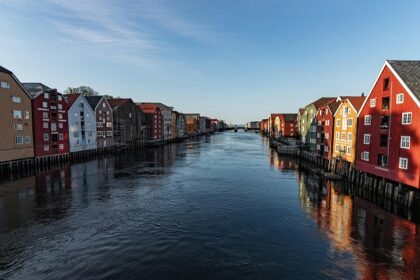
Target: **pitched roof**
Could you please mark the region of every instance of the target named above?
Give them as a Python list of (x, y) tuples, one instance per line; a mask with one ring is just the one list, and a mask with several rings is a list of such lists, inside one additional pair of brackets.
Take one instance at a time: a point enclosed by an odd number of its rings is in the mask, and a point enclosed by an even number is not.
[(79, 93), (74, 93), (72, 94), (68, 94), (64, 95), (69, 105), (70, 108), (73, 104), (81, 94)]
[(128, 101), (132, 99), (126, 98), (110, 98), (106, 100), (108, 101), (108, 102), (111, 107), (114, 108), (122, 105)]
[(157, 105), (149, 103), (140, 103), (135, 104), (145, 113), (148, 114), (152, 114), (157, 110), (155, 109), (159, 109), (159, 107)]
[(7, 73), (7, 74), (11, 74), (13, 73), (9, 70), (1, 66), (0, 67), (0, 72)]
[(387, 60), (388, 62), (397, 73), (414, 95), (420, 100), (420, 61), (396, 60)]
[(311, 105), (315, 105), (314, 106), (318, 111), (319, 107), (320, 107), (329, 103), (336, 100), (336, 97), (322, 97), (311, 103), (306, 106), (307, 107)]
[(349, 96), (351, 97), (347, 97), (347, 99), (352, 105), (356, 111), (357, 113), (360, 110), (366, 98), (366, 96)]
[(22, 84), (27, 91), (29, 92), (32, 97), (36, 97), (41, 94), (49, 91), (54, 90), (45, 85), (41, 83), (22, 83)]
[(95, 110), (96, 107), (103, 97), (101, 96), (85, 96), (86, 99), (92, 109)]
[(143, 102), (140, 104), (152, 104), (157, 106), (162, 110), (168, 109), (173, 110), (173, 107), (165, 105), (165, 104), (158, 102)]

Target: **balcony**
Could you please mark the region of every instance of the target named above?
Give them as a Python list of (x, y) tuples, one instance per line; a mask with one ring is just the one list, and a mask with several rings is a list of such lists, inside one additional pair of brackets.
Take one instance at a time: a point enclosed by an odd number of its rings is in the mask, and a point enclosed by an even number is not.
[(389, 128), (389, 124), (390, 118), (388, 115), (385, 115), (381, 116), (381, 129), (385, 129)]
[(388, 97), (383, 97), (382, 100), (382, 111), (387, 111), (389, 110), (390, 98)]

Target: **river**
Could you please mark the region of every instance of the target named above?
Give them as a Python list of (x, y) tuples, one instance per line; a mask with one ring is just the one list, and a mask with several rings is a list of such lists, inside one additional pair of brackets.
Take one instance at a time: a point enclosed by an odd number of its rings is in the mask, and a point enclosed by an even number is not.
[(321, 181), (316, 176), (298, 170), (296, 161), (279, 158), (269, 147), (267, 139), (255, 133), (226, 132), (138, 152), (122, 153), (116, 156), (73, 165), (59, 170), (0, 184), (0, 279), (230, 279), (415, 279), (420, 277), (420, 241), (419, 224), (389, 212), (362, 199), (345, 194), (340, 185)]

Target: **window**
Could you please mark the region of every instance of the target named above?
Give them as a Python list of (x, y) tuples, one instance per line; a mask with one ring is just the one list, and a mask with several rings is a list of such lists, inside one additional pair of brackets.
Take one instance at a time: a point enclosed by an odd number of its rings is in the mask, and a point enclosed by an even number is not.
[(56, 131), (57, 129), (57, 124), (55, 123), (51, 123), (51, 131)]
[(347, 155), (351, 155), (351, 152), (352, 150), (350, 146), (347, 146)]
[(328, 119), (327, 121), (326, 119), (325, 126), (329, 126), (330, 123)]
[(49, 134), (45, 133), (43, 136), (44, 141), (48, 141), (49, 139)]
[(369, 161), (369, 152), (364, 151), (364, 152), (361, 153), (361, 159), (365, 161)]
[(89, 114), (87, 112), (86, 117), (89, 118)]
[(389, 110), (389, 104), (390, 100), (389, 97), (383, 97), (382, 100), (382, 110)]
[(347, 137), (348, 141), (352, 141), (352, 134), (350, 131), (348, 134), (348, 139)]
[(76, 112), (74, 113), (75, 117), (78, 117), (78, 112)]
[(378, 154), (377, 163), (377, 165), (384, 166), (388, 166), (388, 156), (383, 154)]
[[(62, 96), (60, 95), (57, 96), (58, 101), (62, 101)], [(61, 103), (60, 105), (59, 103), (59, 109), (60, 107)]]
[(386, 134), (381, 134), (380, 137), (380, 146), (383, 147), (387, 147), (388, 145), (388, 135)]
[(390, 83), (389, 78), (385, 78), (383, 81), (383, 90), (388, 90), (389, 88), (389, 81)]
[(403, 104), (404, 102), (404, 94), (402, 93), (398, 94), (397, 93), (396, 104)]
[(339, 119), (337, 119), (336, 124), (337, 127), (340, 127), (341, 124), (341, 120)]
[(106, 111), (106, 114), (109, 115), (111, 113), (108, 111)]
[(63, 134), (61, 133), (59, 133), (59, 140), (63, 140)]
[(338, 152), (339, 150), (339, 145), (337, 143), (335, 146), (335, 151)]
[(42, 102), (43, 106), (43, 108), (47, 108), (48, 106), (47, 102)]
[(103, 127), (103, 123), (101, 122), (97, 122), (97, 127), (99, 128)]
[(62, 104), (58, 104), (58, 109), (61, 110), (62, 110)]
[(31, 142), (31, 136), (27, 135), (25, 137), (25, 142), (26, 144), (30, 144)]
[(23, 125), (21, 124), (14, 124), (14, 130), (22, 130), (23, 129)]
[(129, 118), (131, 118), (131, 113), (129, 113)]
[(401, 148), (406, 149), (410, 149), (410, 136), (401, 136), (400, 147)]
[(344, 132), (341, 133), (341, 138), (342, 140), (346, 140), (346, 133)]
[(22, 112), (18, 110), (13, 110), (13, 115), (14, 119), (22, 119)]
[(102, 107), (105, 108), (106, 106), (106, 104), (104, 103), (102, 103)]
[(74, 137), (77, 137), (75, 138), (79, 137), (79, 132), (74, 132)]
[(408, 159), (406, 158), (401, 158), (400, 156), (399, 161), (399, 168), (402, 169), (408, 169)]
[(388, 128), (389, 126), (389, 121), (390, 117), (386, 115), (382, 116), (381, 117), (381, 128)]
[(412, 120), (412, 113), (410, 112), (405, 112), (407, 113), (402, 113), (402, 123), (403, 125), (410, 124), (411, 124)]
[(370, 144), (371, 135), (369, 134), (364, 134), (364, 138), (363, 143), (366, 144)]
[(376, 106), (376, 99), (371, 99), (370, 102), (370, 107), (372, 108)]
[(48, 93), (44, 93), (44, 97), (45, 99), (49, 99), (49, 94)]
[(48, 128), (49, 127), (48, 122), (43, 122), (43, 128)]
[(59, 122), (61, 123), (58, 123), (58, 126), (61, 130), (63, 127), (63, 123)]
[(336, 139), (339, 140), (340, 140), (340, 133), (338, 132), (336, 132)]
[(324, 152), (328, 152), (328, 146), (324, 146)]
[(59, 149), (62, 150), (64, 149), (64, 144), (59, 144)]
[(112, 131), (107, 131), (107, 136), (112, 136)]
[(44, 145), (44, 151), (49, 151), (49, 145)]
[(367, 125), (371, 125), (371, 123), (372, 117), (370, 115), (366, 115), (365, 117), (364, 115), (364, 124)]
[(43, 112), (43, 119), (48, 119), (49, 117), (49, 116), (48, 112)]
[(23, 144), (23, 136), (16, 136), (15, 139), (15, 143), (18, 145)]
[(349, 107), (347, 106), (344, 107), (343, 116), (346, 117), (347, 117), (349, 111)]
[(0, 84), (1, 88), (8, 89), (10, 88), (10, 86), (8, 82), (2, 81)]
[(321, 134), (319, 133), (317, 133), (317, 138), (320, 138), (321, 136)]
[(92, 132), (88, 132), (88, 137), (92, 137)]
[(63, 118), (63, 114), (59, 113), (58, 116), (59, 119), (62, 119)]
[(325, 139), (329, 139), (329, 133), (325, 133)]
[(348, 127), (352, 127), (353, 123), (353, 119), (351, 118), (347, 120), (347, 125)]
[(320, 151), (320, 145), (318, 144), (316, 146), (318, 151), (319, 149)]
[(21, 103), (21, 98), (17, 96), (12, 96), (12, 102), (15, 103)]

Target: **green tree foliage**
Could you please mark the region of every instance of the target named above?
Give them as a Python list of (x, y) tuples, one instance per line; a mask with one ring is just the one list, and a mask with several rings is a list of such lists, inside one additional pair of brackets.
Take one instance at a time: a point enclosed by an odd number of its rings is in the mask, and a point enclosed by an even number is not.
[[(84, 85), (77, 87), (69, 87), (64, 91), (66, 95), (67, 94), (80, 93), (84, 95), (85, 96), (96, 96), (101, 95), (101, 94), (92, 88), (88, 86), (82, 86)], [(106, 98), (113, 98), (113, 96), (104, 94), (106, 95), (103, 96)]]

